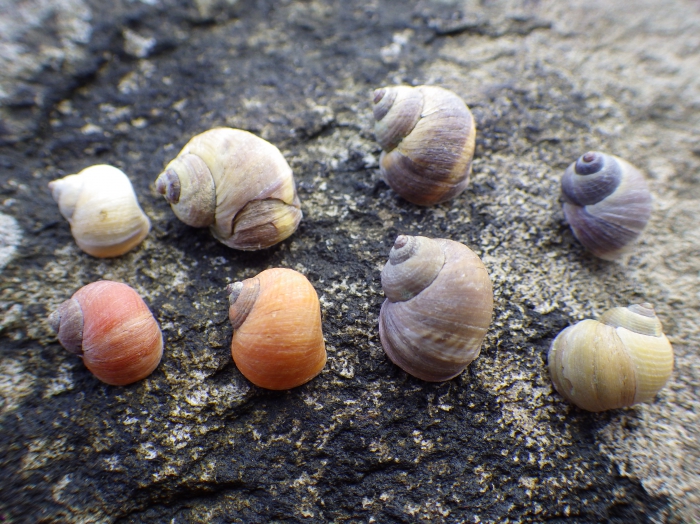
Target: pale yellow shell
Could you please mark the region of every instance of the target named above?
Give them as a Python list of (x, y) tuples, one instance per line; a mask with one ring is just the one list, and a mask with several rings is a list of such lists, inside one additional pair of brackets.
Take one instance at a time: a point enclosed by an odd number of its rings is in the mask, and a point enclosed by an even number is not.
[(670, 377), (673, 369), (673, 350), (651, 305), (646, 303), (622, 308), (615, 308), (603, 314), (599, 321), (585, 320), (567, 328), (559, 334), (553, 342), (548, 357), (549, 370), (556, 390), (568, 400), (585, 410), (596, 412), (624, 407), (651, 400), (664, 386)]
[(103, 258), (122, 255), (140, 244), (150, 231), (150, 221), (140, 207), (130, 181), (122, 171), (115, 167), (107, 165), (93, 165), (76, 174), (50, 182), (49, 187), (62, 215), (69, 221), (72, 235), (81, 249), (92, 256)]

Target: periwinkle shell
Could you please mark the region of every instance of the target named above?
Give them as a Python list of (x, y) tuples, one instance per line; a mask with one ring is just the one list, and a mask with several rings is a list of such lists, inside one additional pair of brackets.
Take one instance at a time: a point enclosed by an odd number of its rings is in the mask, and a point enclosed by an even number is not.
[(461, 98), (449, 90), (434, 86), (395, 86), (377, 89), (373, 96), (376, 139), (384, 150), (380, 157), (381, 174), (389, 186), (406, 200), (419, 205), (428, 206), (449, 200), (462, 192), (468, 184), (475, 144), (476, 129), (473, 117), (468, 107)]
[(231, 346), (231, 354), (238, 368), (245, 377), (258, 386), (273, 390), (283, 390), (299, 386), (309, 381), (319, 374), (325, 365), (327, 359), (322, 328), (320, 305), (317, 293), (306, 277), (297, 271), (284, 268), (272, 268), (264, 271), (252, 278), (229, 285), (227, 289), (229, 296), (229, 318), (234, 329)]
[(603, 314), (599, 320), (584, 320), (563, 330), (553, 342), (548, 355), (548, 366), (555, 389), (564, 397), (582, 409), (595, 412), (625, 407), (651, 400), (664, 386), (670, 377), (673, 369), (673, 351), (651, 304), (644, 303), (611, 309)]
[(149, 376), (159, 364), (163, 351), (163, 338), (159, 325), (143, 300), (134, 289), (123, 283), (104, 280), (91, 283), (81, 288), (68, 300), (62, 303), (49, 317), (48, 321), (64, 348), (82, 358), (85, 365), (99, 380), (111, 385), (128, 385)]
[(217, 240), (232, 248), (243, 250), (255, 250), (267, 248), (289, 237), (298, 227), (302, 214), (292, 171), (279, 149), (268, 142), (246, 131), (229, 128), (215, 128), (193, 137), (167, 166), (156, 181), (156, 188), (170, 204), (177, 217), (185, 223), (194, 227), (208, 227)]
[(481, 345), (491, 321), (493, 309), (493, 295), (492, 286), (486, 269), (477, 255), (463, 244), (445, 239), (432, 239), (424, 237), (400, 235), (396, 240), (387, 263), (382, 272), (382, 286), (387, 297), (381, 309), (379, 320), (380, 339), (385, 352), (394, 363), (415, 377), (428, 381), (445, 381), (461, 373), (479, 354)]
[(648, 187), (643, 175), (639, 170), (624, 160), (615, 156), (597, 152), (587, 152), (567, 168), (562, 179), (563, 210), (566, 218), (578, 240), (597, 257), (609, 260), (615, 260), (628, 251), (629, 247), (639, 236), (650, 218), (652, 201)]

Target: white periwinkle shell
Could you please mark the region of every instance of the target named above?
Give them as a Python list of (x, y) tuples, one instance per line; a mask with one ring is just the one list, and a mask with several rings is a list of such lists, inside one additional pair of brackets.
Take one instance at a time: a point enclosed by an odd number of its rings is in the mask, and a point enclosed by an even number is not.
[(150, 231), (150, 221), (140, 207), (130, 181), (122, 171), (110, 165), (94, 165), (83, 170), (79, 173), (50, 182), (49, 187), (62, 215), (69, 221), (72, 234), (80, 248), (85, 252), (93, 256), (102, 258), (122, 255), (140, 244)]

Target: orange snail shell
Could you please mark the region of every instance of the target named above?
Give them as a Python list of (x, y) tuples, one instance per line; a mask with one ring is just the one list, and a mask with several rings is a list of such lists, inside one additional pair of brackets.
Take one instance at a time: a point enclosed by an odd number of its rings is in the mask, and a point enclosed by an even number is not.
[(68, 300), (62, 303), (49, 318), (49, 322), (58, 336), (59, 342), (69, 351), (81, 356), (87, 368), (100, 380), (111, 385), (127, 385), (149, 376), (158, 365), (162, 357), (163, 345), (162, 333), (148, 307), (136, 291), (125, 284), (105, 280), (92, 283), (81, 288)]
[(234, 330), (231, 349), (233, 359), (243, 375), (257, 386), (274, 390), (285, 390), (304, 384), (320, 373), (326, 362), (326, 351), (322, 332), (320, 306), (316, 291), (306, 277), (291, 269), (276, 268), (263, 271), (255, 277), (227, 286), (230, 303), (229, 316)]

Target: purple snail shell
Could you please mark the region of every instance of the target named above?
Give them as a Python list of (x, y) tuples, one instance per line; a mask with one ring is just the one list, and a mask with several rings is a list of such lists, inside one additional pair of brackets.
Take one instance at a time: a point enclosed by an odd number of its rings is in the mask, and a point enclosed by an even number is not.
[(599, 152), (587, 152), (567, 168), (562, 179), (563, 210), (566, 218), (578, 240), (597, 257), (608, 260), (615, 260), (628, 251), (630, 245), (639, 237), (651, 215), (652, 199), (645, 178), (639, 170), (621, 158)]
[(380, 342), (389, 358), (406, 372), (422, 380), (438, 382), (450, 379), (462, 372), (480, 353), (481, 345), (492, 319), (493, 307), (493, 292), (488, 273), (478, 256), (465, 245), (450, 240), (401, 235), (396, 240), (381, 275), (382, 287), (387, 298), (382, 306), (379, 319)]
[(395, 86), (376, 89), (373, 97), (376, 138), (383, 150), (380, 159), (380, 169), (383, 177), (389, 186), (406, 200), (419, 205), (427, 206), (447, 201), (464, 191), (468, 183), (475, 146), (476, 127), (473, 117), (468, 107), (461, 98), (449, 90), (434, 86)]

